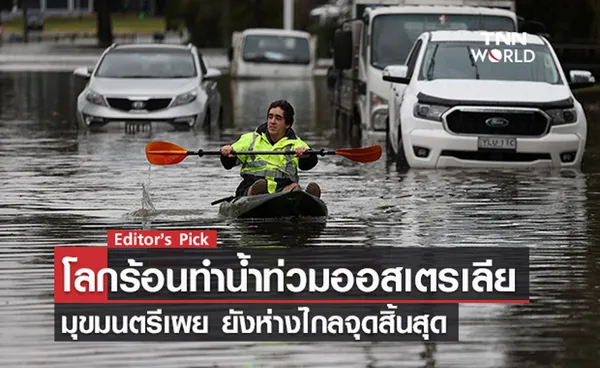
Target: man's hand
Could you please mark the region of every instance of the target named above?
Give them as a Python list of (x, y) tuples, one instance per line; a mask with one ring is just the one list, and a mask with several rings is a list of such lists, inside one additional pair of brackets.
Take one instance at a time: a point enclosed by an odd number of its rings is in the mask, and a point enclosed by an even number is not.
[(311, 156), (308, 154), (304, 154), (305, 150), (306, 151), (310, 149), (303, 147), (298, 147), (297, 149), (296, 147), (296, 152), (295, 156), (301, 158), (307, 158)]
[(235, 157), (235, 154), (231, 152), (233, 152), (233, 147), (230, 145), (223, 145), (220, 150), (222, 155), (228, 157)]

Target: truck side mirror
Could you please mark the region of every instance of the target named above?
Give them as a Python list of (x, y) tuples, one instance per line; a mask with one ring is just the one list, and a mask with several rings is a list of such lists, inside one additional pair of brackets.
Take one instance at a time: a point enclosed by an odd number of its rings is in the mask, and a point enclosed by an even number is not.
[(353, 54), (353, 44), (352, 40), (353, 36), (352, 31), (337, 29), (334, 35), (334, 65), (336, 69), (345, 70), (352, 68)]
[(409, 84), (411, 80), (407, 77), (408, 75), (408, 66), (404, 65), (389, 65), (384, 68), (382, 75), (382, 79), (389, 82), (403, 84)]
[(569, 74), (570, 78), (569, 82), (571, 89), (577, 89), (590, 87), (595, 84), (595, 79), (590, 71), (578, 70), (570, 70)]

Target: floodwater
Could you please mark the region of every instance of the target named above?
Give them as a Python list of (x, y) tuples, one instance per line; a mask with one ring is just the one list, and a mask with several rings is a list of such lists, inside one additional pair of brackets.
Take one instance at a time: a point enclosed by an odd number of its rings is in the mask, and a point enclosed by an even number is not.
[[(316, 168), (301, 175), (301, 182), (318, 181), (331, 213), (327, 223), (242, 223), (220, 220), (211, 201), (231, 195), (239, 182), (238, 170), (225, 171), (214, 156), (190, 157), (176, 166), (150, 167), (145, 158), (144, 147), (149, 140), (167, 140), (192, 150), (217, 148), (262, 123), (269, 101), (287, 97), (297, 108), (296, 132), (314, 147), (339, 148), (344, 146), (335, 136), (323, 79), (303, 82), (242, 82), (232, 85), (225, 76), (220, 83), (226, 109), (224, 127), (210, 132), (175, 132), (161, 131), (128, 133), (117, 131), (92, 133), (78, 130), (74, 122), (75, 99), (84, 84), (69, 73), (47, 72), (0, 73), (0, 367), (81, 367), (84, 358), (86, 367), (456, 367), (597, 367), (600, 360), (600, 216), (600, 163), (598, 143), (597, 112), (592, 118), (584, 173), (485, 171), (411, 171), (399, 174), (384, 158), (373, 164), (357, 164), (336, 155), (322, 158)], [(530, 247), (531, 251), (531, 303), (527, 305), (460, 305), (460, 342), (452, 343), (233, 343), (53, 343), (53, 247), (63, 245), (106, 245), (106, 230), (119, 228), (150, 229), (217, 229), (220, 246), (310, 245), (340, 245), (433, 247), (478, 245)]]

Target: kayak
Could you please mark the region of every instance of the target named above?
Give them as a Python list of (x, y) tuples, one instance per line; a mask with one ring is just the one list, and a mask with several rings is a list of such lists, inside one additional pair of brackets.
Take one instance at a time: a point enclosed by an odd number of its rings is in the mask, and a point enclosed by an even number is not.
[(326, 217), (328, 214), (328, 209), (325, 203), (321, 199), (302, 190), (295, 190), (291, 191), (273, 193), (250, 196), (234, 197), (228, 201), (220, 203), (219, 212), (221, 216), (233, 218), (270, 218), (293, 217)]

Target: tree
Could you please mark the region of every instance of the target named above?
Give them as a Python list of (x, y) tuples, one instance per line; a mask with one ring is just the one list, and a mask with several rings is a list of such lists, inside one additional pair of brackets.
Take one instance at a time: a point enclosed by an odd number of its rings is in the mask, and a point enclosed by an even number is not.
[(600, 0), (587, 0), (588, 5), (590, 6), (593, 17), (592, 23), (590, 27), (590, 38), (597, 40), (600, 38)]
[(116, 5), (114, 0), (94, 0), (94, 9), (96, 13), (97, 19), (97, 33), (98, 45), (101, 47), (107, 47), (111, 45), (114, 41), (112, 29), (111, 11), (114, 10), (115, 5)]
[(8, 11), (12, 9), (14, 2), (13, 0), (0, 0), (0, 11)]
[[(7, 11), (12, 9), (13, 5), (13, 0), (0, 0), (0, 12), (2, 11)], [(1, 12), (0, 14), (0, 27), (2, 23), (1, 14)]]
[(231, 32), (259, 26), (267, 28), (281, 28), (283, 24), (283, 0), (232, 0), (212, 1), (182, 0), (181, 4), (184, 23), (190, 33), (191, 42), (200, 47), (222, 47), (228, 44), (231, 37)]

